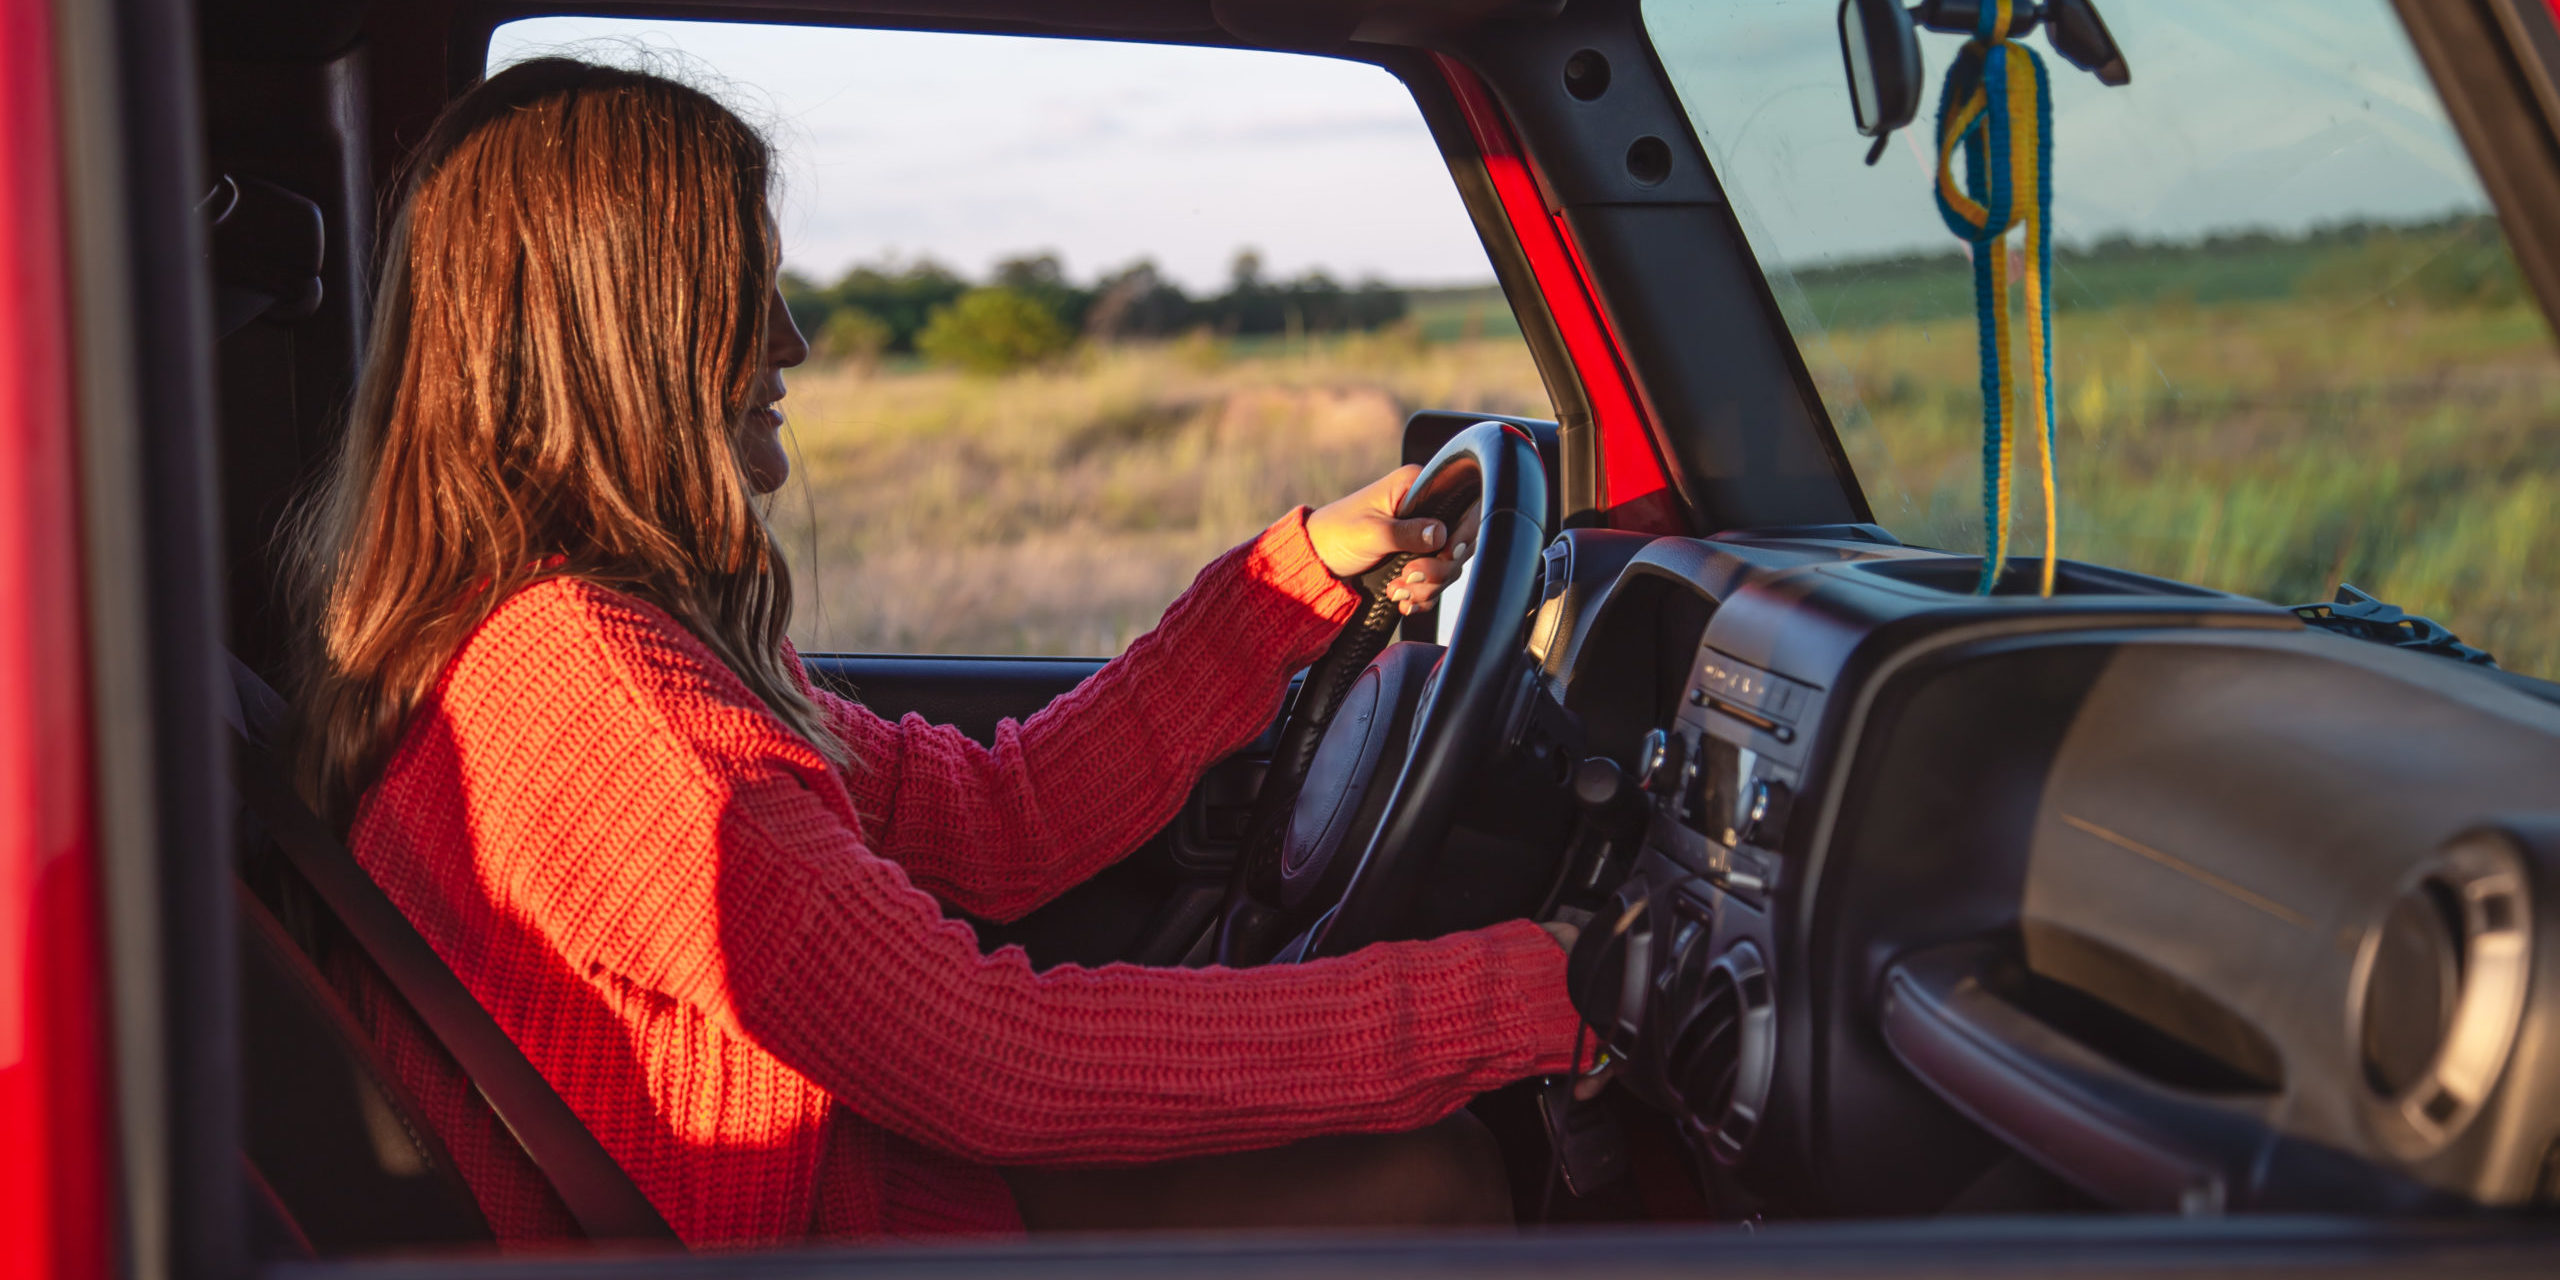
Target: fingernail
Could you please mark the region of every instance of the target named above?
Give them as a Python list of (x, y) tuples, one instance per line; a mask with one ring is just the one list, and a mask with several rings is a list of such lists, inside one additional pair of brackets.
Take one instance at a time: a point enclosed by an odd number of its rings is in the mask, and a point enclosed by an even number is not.
[(1406, 581), (1410, 583), (1419, 584), (1425, 580), (1425, 574), (1418, 568), (1407, 573)]
[(1407, 589), (1400, 584), (1390, 588), (1389, 594), (1391, 599), (1400, 602), (1405, 601), (1408, 597)]
[(1451, 550), (1451, 559), (1463, 559), (1469, 551), (1471, 544), (1464, 542), (1460, 542)]
[(1423, 538), (1426, 548), (1437, 546), (1444, 535), (1441, 526), (1435, 523), (1427, 526), (1423, 532)]

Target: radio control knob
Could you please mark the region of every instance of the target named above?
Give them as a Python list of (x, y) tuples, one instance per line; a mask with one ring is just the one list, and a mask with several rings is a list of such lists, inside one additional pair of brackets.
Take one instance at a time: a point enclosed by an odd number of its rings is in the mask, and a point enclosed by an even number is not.
[(1604, 812), (1614, 808), (1629, 797), (1632, 790), (1629, 778), (1616, 762), (1605, 757), (1591, 757), (1577, 763), (1570, 777), (1570, 784), (1576, 800), (1585, 808)]
[(1664, 729), (1657, 728), (1648, 732), (1640, 748), (1637, 775), (1643, 788), (1657, 797), (1675, 794), (1682, 780), (1686, 754), (1686, 741)]
[(1792, 796), (1787, 784), (1774, 779), (1763, 778), (1754, 781), (1748, 791), (1741, 833), (1745, 842), (1767, 848), (1775, 848), (1781, 840)]

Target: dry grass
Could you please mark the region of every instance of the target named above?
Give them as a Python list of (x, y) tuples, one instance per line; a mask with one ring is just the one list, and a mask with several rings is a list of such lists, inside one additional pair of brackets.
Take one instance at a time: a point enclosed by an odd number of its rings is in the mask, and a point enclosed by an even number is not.
[[(1083, 352), (1062, 367), (991, 380), (920, 369), (803, 371), (791, 384), (802, 483), (785, 493), (776, 515), (803, 589), (794, 636), (809, 650), (1108, 655), (1149, 627), (1202, 563), (1297, 503), (1329, 500), (1391, 467), (1404, 414), (1421, 406), (1549, 413), (1530, 359), (1514, 337), (1427, 344), (1408, 331), (1251, 352), (1204, 340)], [(2531, 306), (2444, 310), (2252, 302), (2127, 307), (2063, 317), (2059, 350), (2065, 553), (2291, 603), (2326, 598), (2342, 578), (2441, 620), (2518, 671), (2560, 674), (2560, 352)], [(1852, 374), (1865, 402), (1845, 416), (1844, 437), (1882, 520), (1910, 542), (1978, 550), (1979, 416), (1969, 321), (1897, 324), (1831, 335), (1827, 355)], [(2020, 552), (2040, 546), (2031, 484), (2019, 507)]]
[[(2530, 302), (2492, 308), (2339, 307), (2315, 300), (2134, 307), (2062, 316), (2057, 343), (2062, 555), (2154, 573), (2289, 604), (2328, 599), (2342, 580), (2442, 622), (2516, 671), (2560, 676), (2560, 390), (2560, 350)], [(1881, 521), (1912, 543), (1980, 550), (1980, 408), (1969, 320), (1891, 325), (1833, 335), (1829, 350), (1866, 398), (1843, 434)], [(2018, 464), (2017, 551), (2040, 553), (2042, 520), (2028, 462)]]
[(1056, 368), (988, 380), (935, 369), (804, 369), (790, 380), (798, 481), (782, 494), (774, 516), (801, 591), (792, 634), (807, 651), (1103, 655), (1146, 631), (1206, 560), (1254, 533), (1294, 504), (1326, 502), (1394, 466), (1404, 415), (1425, 406), (1546, 415), (1548, 402), (1526, 351), (1515, 339), (1426, 344), (1404, 331), (1249, 353), (1203, 339), (1086, 351)]

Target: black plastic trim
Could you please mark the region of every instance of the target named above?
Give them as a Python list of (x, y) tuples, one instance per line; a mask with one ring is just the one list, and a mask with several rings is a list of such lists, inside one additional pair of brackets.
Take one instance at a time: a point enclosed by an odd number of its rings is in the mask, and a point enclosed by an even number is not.
[(842, 695), (862, 702), (875, 713), (893, 722), (912, 711), (932, 723), (953, 725), (981, 745), (991, 744), (997, 724), (1005, 718), (1026, 718), (1101, 669), (1106, 658), (942, 656), (938, 655), (821, 653), (802, 656), (810, 678)]
[(114, 36), (127, 261), (132, 393), (138, 424), (140, 503), (133, 513), (145, 577), (145, 634), (136, 638), (147, 679), (160, 884), (160, 951), (168, 1092), (164, 1141), (170, 1199), (166, 1257), (174, 1276), (231, 1276), (246, 1267), (246, 1206), (240, 1176), (237, 956), (231, 894), (228, 760), (220, 709), (229, 694), (221, 647), (218, 497), (214, 488), (210, 294), (196, 203), (204, 191), (194, 11), (190, 0), (114, 0)]
[[(1867, 522), (1872, 514), (1776, 302), (1643, 27), (1639, 0), (1580, 0), (1553, 18), (1494, 19), (1449, 39), (1454, 51), (1484, 78), (1514, 124), (1550, 205), (1564, 217), (1700, 533), (1752, 526)], [(1599, 49), (1614, 67), (1607, 91), (1587, 101), (1566, 90), (1561, 67), (1582, 49)], [(1637, 137), (1661, 138), (1672, 153), (1667, 177), (1649, 184), (1629, 172), (1624, 155)]]
[[(1047, 1238), (997, 1245), (900, 1246), (720, 1255), (715, 1265), (723, 1276), (780, 1280), (822, 1277), (1042, 1277), (1051, 1280), (1194, 1277), (1235, 1280), (1314, 1276), (1505, 1277), (1600, 1275), (1626, 1280), (1714, 1275), (1725, 1280), (1793, 1280), (1805, 1276), (2059, 1276), (2155, 1280), (2167, 1270), (2279, 1280), (2547, 1276), (2560, 1228), (2527, 1223), (2387, 1224), (2317, 1216), (2198, 1219), (2053, 1216), (2042, 1218), (1776, 1224), (1649, 1229), (1322, 1238)], [(464, 1267), (448, 1261), (408, 1260), (281, 1267), (274, 1274), (305, 1280), (416, 1280), (465, 1274), (485, 1280), (703, 1275), (702, 1260), (610, 1257), (490, 1260)]]
[(2220, 1213), (2268, 1133), (2260, 1118), (2233, 1113), (2211, 1101), (2183, 1098), (2120, 1067), (1992, 992), (1987, 974), (1996, 957), (1989, 948), (1958, 944), (1906, 958), (1888, 969), (1880, 1002), (1880, 1032), (1896, 1056), (1944, 1100), (2040, 1163), (2113, 1204), (2148, 1212)]

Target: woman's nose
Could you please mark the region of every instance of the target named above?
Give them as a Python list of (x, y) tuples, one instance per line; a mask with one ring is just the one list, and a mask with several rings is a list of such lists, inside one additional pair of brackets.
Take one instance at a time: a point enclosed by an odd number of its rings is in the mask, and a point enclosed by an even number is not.
[(771, 293), (766, 360), (774, 368), (791, 368), (803, 363), (810, 354), (809, 345), (797, 325), (778, 287)]

